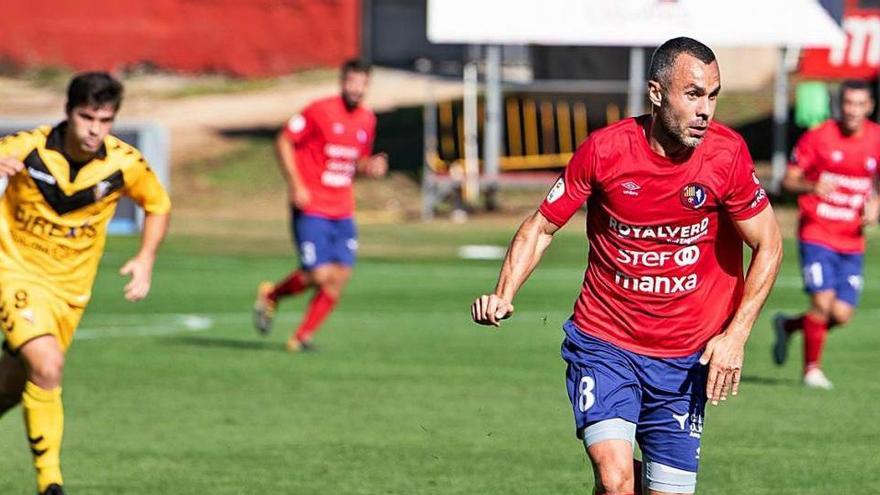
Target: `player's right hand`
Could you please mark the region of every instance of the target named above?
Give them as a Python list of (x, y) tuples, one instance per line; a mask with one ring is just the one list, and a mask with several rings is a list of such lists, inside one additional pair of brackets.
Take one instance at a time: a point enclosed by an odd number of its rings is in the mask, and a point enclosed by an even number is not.
[(298, 209), (303, 209), (308, 206), (311, 200), (310, 194), (307, 189), (301, 188), (296, 189), (291, 189), (289, 195), (289, 201), (291, 205)]
[(482, 295), (475, 300), (471, 307), (473, 321), (479, 324), (484, 325), (500, 326), (501, 320), (507, 319), (512, 315), (514, 308), (510, 301), (508, 301), (494, 294), (489, 295)]
[(5, 177), (10, 177), (24, 170), (24, 164), (20, 161), (14, 158), (10, 157), (0, 158), (0, 176)]
[(835, 183), (826, 179), (821, 179), (814, 184), (813, 191), (815, 194), (821, 197), (824, 197), (833, 192), (836, 188)]

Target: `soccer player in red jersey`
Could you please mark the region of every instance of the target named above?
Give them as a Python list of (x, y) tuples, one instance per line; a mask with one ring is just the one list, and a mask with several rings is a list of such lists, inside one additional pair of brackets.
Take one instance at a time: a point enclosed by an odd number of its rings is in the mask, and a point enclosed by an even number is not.
[(255, 326), (263, 335), (268, 333), (279, 300), (315, 287), (315, 291), (302, 322), (286, 343), (290, 352), (312, 349), (311, 340), (320, 325), (333, 309), (350, 277), (357, 247), (357, 238), (354, 214), (353, 179), (357, 172), (373, 177), (385, 176), (388, 166), (386, 154), (372, 154), (376, 122), (375, 113), (361, 104), (369, 82), (370, 66), (352, 59), (343, 65), (341, 71), (341, 95), (316, 100), (291, 119), (277, 137), (276, 146), (282, 171), (287, 181), (291, 214), (292, 230), (302, 266), (277, 283), (264, 282), (259, 285), (254, 308)]
[(853, 316), (863, 284), (862, 271), (865, 242), (862, 230), (864, 225), (876, 223), (878, 218), (877, 183), (877, 163), (880, 158), (880, 126), (867, 119), (875, 107), (870, 88), (864, 81), (845, 81), (840, 88), (841, 116), (839, 120), (830, 120), (803, 135), (793, 150), (792, 159), (782, 184), (785, 190), (797, 194), (800, 213), (798, 236), (800, 256), (805, 289), (811, 298), (807, 312), (795, 317), (788, 317), (778, 314), (774, 319), (776, 339), (773, 349), (774, 361), (780, 366), (786, 361), (789, 336), (802, 329), (804, 336), (804, 357), (803, 380), (806, 387), (829, 389), (833, 386), (820, 367), (821, 355), (828, 329), (846, 324)]
[[(511, 242), (494, 292), (477, 298), (470, 309), (476, 323), (497, 326), (513, 314), (513, 298), (550, 244), (554, 235), (586, 202), (589, 251), (584, 282), (571, 319), (564, 326), (562, 357), (567, 363), (567, 386), (578, 433), (585, 446), (595, 474), (596, 494), (640, 494), (642, 478), (649, 494), (693, 493), (695, 489), (705, 402), (719, 403), (738, 390), (746, 340), (777, 275), (783, 250), (778, 225), (765, 193), (758, 182), (746, 144), (736, 132), (712, 121), (720, 88), (720, 74), (714, 54), (708, 47), (691, 38), (675, 38), (661, 45), (653, 54), (648, 85), (652, 114), (623, 120), (591, 134), (578, 150), (537, 211), (524, 221)], [(754, 252), (747, 275), (743, 277), (743, 241)], [(632, 452), (637, 441), (642, 451), (641, 473), (637, 475)]]

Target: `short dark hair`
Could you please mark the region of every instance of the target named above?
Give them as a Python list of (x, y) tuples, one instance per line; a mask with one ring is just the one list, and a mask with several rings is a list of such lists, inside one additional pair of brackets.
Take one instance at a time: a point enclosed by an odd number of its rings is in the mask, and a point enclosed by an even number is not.
[(77, 75), (72, 79), (68, 87), (67, 96), (66, 111), (70, 112), (75, 108), (83, 105), (97, 107), (112, 106), (116, 112), (121, 104), (123, 93), (123, 87), (121, 83), (106, 72), (85, 72)]
[(648, 77), (651, 80), (666, 84), (668, 82), (669, 72), (674, 65), (677, 58), (680, 54), (687, 54), (696, 58), (705, 64), (709, 64), (716, 60), (714, 52), (706, 45), (696, 40), (686, 37), (678, 37), (666, 41), (655, 50), (652, 56)]
[(871, 85), (867, 81), (860, 79), (849, 79), (844, 81), (840, 84), (839, 91), (839, 95), (842, 100), (845, 92), (849, 90), (861, 90), (868, 91), (873, 97), (873, 93)]
[(365, 74), (369, 75), (371, 71), (371, 65), (367, 62), (360, 59), (350, 59), (345, 61), (341, 67), (341, 76), (344, 78), (348, 73), (353, 72), (365, 73)]

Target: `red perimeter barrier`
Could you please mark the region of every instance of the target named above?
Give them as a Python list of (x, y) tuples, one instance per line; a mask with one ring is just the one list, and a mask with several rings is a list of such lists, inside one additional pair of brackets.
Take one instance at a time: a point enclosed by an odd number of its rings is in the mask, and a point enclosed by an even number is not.
[(23, 66), (46, 65), (68, 66), (77, 69), (116, 69), (142, 64), (183, 72), (219, 72), (242, 76), (265, 76), (282, 74), (298, 69), (336, 65), (359, 52), (360, 26), (360, 0), (28, 0), (7, 2), (0, 17), (0, 58)]

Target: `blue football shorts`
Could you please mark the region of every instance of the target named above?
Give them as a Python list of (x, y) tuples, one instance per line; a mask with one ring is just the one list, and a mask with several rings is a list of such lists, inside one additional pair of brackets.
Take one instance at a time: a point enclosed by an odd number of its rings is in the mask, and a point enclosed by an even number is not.
[(350, 267), (354, 265), (357, 251), (357, 231), (353, 218), (331, 219), (309, 214), (293, 209), (291, 216), (291, 226), (295, 244), (298, 251), (302, 267), (307, 270), (312, 270), (324, 264), (333, 263), (343, 264)]
[(637, 442), (643, 454), (643, 477), (650, 490), (691, 493), (695, 490), (706, 396), (707, 368), (698, 362), (702, 351), (680, 358), (655, 358), (634, 353), (584, 333), (569, 320), (563, 327), (566, 335), (560, 352), (567, 365), (566, 384), (574, 415), (577, 436), (588, 446), (608, 439), (627, 440), (633, 445)]
[(799, 242), (799, 251), (805, 291), (810, 294), (827, 290), (835, 290), (836, 298), (854, 307), (858, 305), (859, 298), (863, 285), (863, 279), (862, 275), (864, 255), (860, 253), (842, 253), (820, 245), (804, 242)]

